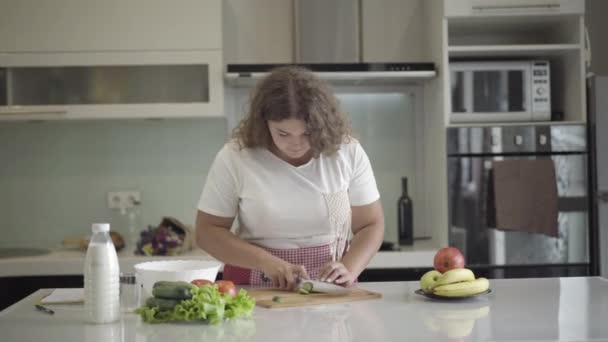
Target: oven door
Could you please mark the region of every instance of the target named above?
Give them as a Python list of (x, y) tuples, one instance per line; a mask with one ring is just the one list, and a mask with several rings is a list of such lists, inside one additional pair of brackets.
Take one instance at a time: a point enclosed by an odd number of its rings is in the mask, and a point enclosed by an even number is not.
[[(583, 153), (566, 153), (568, 154), (505, 156), (452, 156), (448, 158), (449, 178), (449, 243), (462, 251), (466, 257), (467, 264), (491, 266), (504, 265), (564, 265), (589, 263), (588, 234), (588, 219), (587, 156)], [(493, 190), (493, 165), (495, 161), (514, 159), (552, 159), (555, 168), (558, 196), (558, 238), (542, 234), (511, 230), (507, 231), (495, 229), (494, 222), (496, 207)]]
[(486, 62), (482, 63), (460, 62), (450, 63), (451, 105), (451, 122), (489, 122), (532, 121), (532, 116), (530, 76), (531, 69), (529, 63), (513, 62)]

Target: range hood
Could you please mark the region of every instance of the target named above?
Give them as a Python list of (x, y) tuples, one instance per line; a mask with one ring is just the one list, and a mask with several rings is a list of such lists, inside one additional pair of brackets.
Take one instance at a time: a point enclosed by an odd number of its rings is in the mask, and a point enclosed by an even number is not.
[[(436, 73), (435, 68), (433, 63), (298, 63), (298, 65), (313, 71), (318, 77), (336, 85), (354, 85), (358, 84), (375, 85), (382, 85), (407, 84), (416, 83), (423, 80), (435, 77)], [(248, 86), (252, 85), (267, 74), (273, 68), (288, 64), (228, 64), (225, 78), (228, 83), (235, 86)]]
[[(363, 63), (361, 49), (361, 8), (360, 0), (294, 0), (294, 52), (295, 64), (308, 68), (322, 78), (333, 84), (400, 84), (417, 83), (423, 80), (435, 77), (436, 73), (434, 63)], [(228, 64), (225, 78), (229, 84), (248, 86), (267, 74), (269, 70), (279, 65), (276, 64)]]

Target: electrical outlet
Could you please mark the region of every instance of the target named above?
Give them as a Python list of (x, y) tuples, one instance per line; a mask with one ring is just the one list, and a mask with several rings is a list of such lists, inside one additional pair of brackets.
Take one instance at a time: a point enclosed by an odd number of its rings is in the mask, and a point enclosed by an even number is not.
[(139, 191), (134, 191), (128, 190), (130, 191), (120, 191), (108, 192), (107, 197), (107, 205), (109, 209), (121, 209), (132, 208), (135, 203), (141, 203), (141, 195)]

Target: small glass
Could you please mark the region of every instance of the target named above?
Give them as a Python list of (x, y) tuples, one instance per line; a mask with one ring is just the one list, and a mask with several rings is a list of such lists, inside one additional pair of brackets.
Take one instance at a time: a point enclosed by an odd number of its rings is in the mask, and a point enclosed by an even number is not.
[(122, 312), (133, 312), (139, 307), (140, 299), (140, 286), (136, 280), (136, 275), (133, 273), (120, 273), (120, 304)]

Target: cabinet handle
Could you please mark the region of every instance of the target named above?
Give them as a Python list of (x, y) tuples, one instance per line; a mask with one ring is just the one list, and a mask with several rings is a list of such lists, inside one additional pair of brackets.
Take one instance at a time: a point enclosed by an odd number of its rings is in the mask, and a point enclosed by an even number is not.
[(496, 11), (505, 10), (505, 11), (512, 10), (514, 11), (519, 10), (529, 10), (534, 9), (538, 10), (557, 9), (561, 8), (559, 4), (531, 5), (527, 5), (521, 4), (523, 5), (504, 5), (488, 6), (489, 5), (480, 6), (482, 5), (472, 6), (473, 10), (480, 11), (489, 11), (498, 10)]
[(600, 191), (598, 194), (598, 199), (599, 201), (604, 203), (608, 203), (608, 191)]
[(0, 116), (9, 115), (34, 115), (63, 114), (67, 114), (67, 112), (68, 111), (59, 109), (55, 110), (46, 110), (18, 109), (19, 110), (0, 111)]

